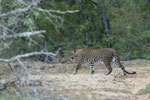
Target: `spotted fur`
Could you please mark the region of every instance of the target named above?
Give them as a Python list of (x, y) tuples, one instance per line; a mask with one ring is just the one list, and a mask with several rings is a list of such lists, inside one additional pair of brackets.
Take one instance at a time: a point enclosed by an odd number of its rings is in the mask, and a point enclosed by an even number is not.
[(129, 72), (125, 70), (124, 66), (120, 63), (120, 59), (119, 58), (114, 50), (110, 48), (94, 49), (82, 48), (84, 49), (78, 49), (73, 51), (71, 55), (72, 60), (73, 59), (77, 59), (76, 60), (78, 63), (76, 67), (75, 73), (73, 74), (77, 74), (78, 70), (82, 66), (83, 62), (89, 63), (90, 65), (91, 74), (95, 73), (94, 72), (94, 63), (103, 62), (108, 70), (108, 73), (105, 74), (109, 75), (112, 71), (111, 62), (113, 61), (115, 64), (116, 65), (120, 68), (121, 68), (124, 74), (124, 75), (129, 74), (136, 74), (136, 72)]

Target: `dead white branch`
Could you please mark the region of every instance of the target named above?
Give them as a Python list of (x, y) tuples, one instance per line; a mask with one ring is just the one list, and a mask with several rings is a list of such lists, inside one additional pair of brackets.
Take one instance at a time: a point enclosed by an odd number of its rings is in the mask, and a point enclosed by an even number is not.
[(65, 11), (55, 10), (47, 10), (39, 8), (38, 7), (38, 2), (39, 4), (41, 0), (32, 0), (34, 1), (30, 4), (32, 5), (30, 5), (25, 8), (21, 8), (16, 10), (1, 14), (0, 16), (0, 20), (2, 18), (15, 16), (19, 14), (20, 14), (34, 10), (37, 10), (42, 12), (53, 13), (63, 14), (70, 13), (75, 13), (80, 11), (78, 10), (71, 11), (69, 10)]
[(15, 15), (24, 13), (28, 11), (30, 11), (32, 6), (28, 6), (28, 7), (22, 9), (18, 9), (13, 11), (11, 11), (7, 13), (1, 14), (0, 16), (0, 20), (2, 18), (15, 16)]
[(32, 11), (35, 6), (36, 8), (37, 4), (42, 0), (33, 0), (33, 1), (29, 6), (25, 8), (21, 8), (16, 10), (5, 13), (0, 15), (0, 20), (2, 18), (15, 16), (19, 14), (26, 13), (24, 12)]
[(27, 69), (27, 67), (22, 63), (24, 62), (20, 62), (22, 61), (18, 58), (17, 60), (18, 62), (25, 71), (27, 74), (27, 75), (31, 75), (30, 74)]
[(0, 40), (3, 39), (4, 40), (8, 39), (12, 39), (22, 37), (29, 37), (30, 36), (39, 34), (47, 32), (44, 30), (40, 30), (40, 31), (26, 32), (16, 34), (10, 35), (0, 35)]
[(78, 10), (69, 11), (71, 10), (64, 11), (56, 10), (47, 10), (39, 8), (33, 8), (35, 9), (42, 12), (51, 13), (64, 14), (71, 13), (75, 13), (80, 11)]
[(28, 53), (20, 55), (18, 55), (9, 59), (6, 59), (0, 58), (0, 62), (6, 62), (8, 63), (13, 62), (18, 60), (16, 59), (24, 58), (37, 55), (46, 55), (52, 57), (53, 58), (57, 57), (55, 56), (57, 55), (51, 52), (31, 52), (33, 53)]

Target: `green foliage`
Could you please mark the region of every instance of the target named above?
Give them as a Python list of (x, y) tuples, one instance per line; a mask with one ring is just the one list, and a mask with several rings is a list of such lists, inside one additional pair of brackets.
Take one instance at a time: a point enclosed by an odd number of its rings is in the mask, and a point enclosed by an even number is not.
[[(110, 40), (112, 47), (118, 52), (120, 57), (124, 60), (137, 59), (137, 58), (144, 59), (150, 59), (150, 53), (149, 55), (150, 49), (150, 21), (149, 23), (150, 16), (149, 12), (150, 8), (147, 3), (147, 1), (137, 0), (104, 0), (104, 10), (108, 17), (110, 26), (110, 37), (107, 36), (106, 32), (102, 18), (102, 6), (97, 6), (90, 0), (50, 0), (46, 0), (39, 4), (41, 8), (50, 10), (53, 9), (64, 11), (67, 10), (73, 10), (78, 9), (79, 11), (78, 13), (68, 14), (63, 15), (54, 13), (51, 13), (64, 19), (64, 21), (62, 24), (60, 19), (56, 20), (55, 19), (40, 12), (36, 11), (26, 14), (24, 14), (26, 20), (20, 24), (26, 27), (15, 30), (17, 33), (20, 32), (38, 30), (46, 30), (46, 34), (42, 34), (46, 37), (40, 39), (36, 36), (32, 36), (32, 39), (38, 43), (36, 44), (32, 43), (32, 45), (29, 44), (29, 39), (24, 38), (16, 40), (11, 47), (12, 49), (4, 52), (12, 52), (12, 56), (13, 55), (28, 52), (35, 51), (39, 51), (44, 48), (50, 51), (54, 52), (60, 47), (64, 48), (62, 54), (69, 57), (69, 54), (74, 47), (78, 48), (82, 48), (86, 47), (91, 48), (99, 48), (108, 47), (108, 41)], [(3, 6), (2, 12), (6, 12), (12, 9), (23, 8), (24, 6), (16, 1), (11, 3), (9, 0), (3, 0), (2, 4)], [(8, 46), (7, 41), (3, 44), (6, 48)], [(8, 20), (8, 24), (15, 19), (11, 18), (13, 19)], [(16, 52), (15, 54), (12, 50)], [(47, 19), (51, 19), (51, 21)], [(95, 2), (98, 3), (100, 2)]]
[(27, 31), (33, 31), (35, 29), (33, 20), (30, 16), (28, 17), (27, 17), (23, 24), (26, 26), (30, 26)]
[(3, 44), (3, 48), (4, 46), (5, 48), (10, 46), (9, 45), (7, 42), (4, 42)]
[[(145, 14), (149, 8), (148, 6), (144, 6), (148, 2), (144, 1), (138, 0), (137, 1), (129, 0), (124, 1), (118, 0), (114, 1), (112, 1), (113, 3), (111, 4), (107, 4), (107, 1), (106, 4), (108, 5), (107, 10), (110, 17), (111, 31), (112, 40), (113, 44), (113, 48), (115, 48), (121, 56), (121, 58), (126, 60), (129, 59), (134, 59), (138, 58), (145, 59), (150, 59), (150, 57), (148, 53), (150, 51), (149, 48), (149, 42), (148, 42), (150, 38), (149, 37), (149, 24), (147, 17), (148, 18), (150, 18), (149, 14)], [(116, 1), (119, 2), (117, 6), (111, 5)], [(145, 15), (147, 18), (144, 18)], [(148, 22), (145, 22), (146, 21)]]
[(20, 2), (14, 1), (15, 2), (11, 2), (13, 3), (12, 6), (14, 8), (18, 7), (22, 7), (23, 6)]

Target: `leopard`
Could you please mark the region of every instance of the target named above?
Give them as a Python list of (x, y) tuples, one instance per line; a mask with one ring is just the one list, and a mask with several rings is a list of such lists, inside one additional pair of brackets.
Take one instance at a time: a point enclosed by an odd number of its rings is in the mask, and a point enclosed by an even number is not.
[(76, 75), (78, 72), (78, 71), (81, 67), (83, 63), (87, 63), (90, 64), (90, 73), (93, 74), (94, 74), (94, 64), (96, 63), (103, 62), (105, 66), (108, 70), (107, 74), (106, 72), (105, 74), (107, 75), (111, 74), (111, 73), (113, 70), (111, 66), (111, 65), (113, 61), (114, 65), (118, 66), (123, 71), (123, 75), (128, 75), (126, 74), (132, 75), (137, 73), (135, 71), (131, 72), (128, 72), (122, 64), (121, 65), (120, 59), (118, 55), (114, 49), (110, 48), (106, 48), (94, 49), (87, 48), (83, 48), (81, 49), (76, 49), (72, 51), (71, 55), (71, 59), (75, 59), (78, 64), (77, 64), (75, 68), (75, 72), (72, 74)]

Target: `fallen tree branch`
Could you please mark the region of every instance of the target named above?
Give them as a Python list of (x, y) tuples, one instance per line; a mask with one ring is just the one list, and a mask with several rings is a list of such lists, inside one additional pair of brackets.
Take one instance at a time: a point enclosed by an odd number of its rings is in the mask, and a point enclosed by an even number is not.
[(11, 85), (16, 84), (14, 83), (18, 81), (18, 79), (16, 80), (9, 81), (5, 83), (1, 86), (0, 87), (0, 91), (4, 90)]
[(54, 58), (56, 57), (56, 54), (49, 52), (31, 52), (33, 53), (28, 53), (20, 55), (18, 55), (9, 59), (6, 59), (0, 58), (0, 62), (7, 62), (8, 63), (13, 62), (18, 60), (16, 59), (24, 58), (37, 55), (46, 55), (51, 57)]
[(16, 38), (23, 37), (29, 37), (30, 36), (39, 34), (47, 32), (44, 30), (40, 30), (40, 31), (26, 32), (16, 34), (10, 35), (0, 35), (0, 40), (3, 39), (3, 40)]
[[(8, 63), (8, 65), (13, 73), (13, 71), (14, 71), (10, 63)], [(16, 76), (19, 81), (21, 82), (20, 77), (19, 78), (18, 73)]]

